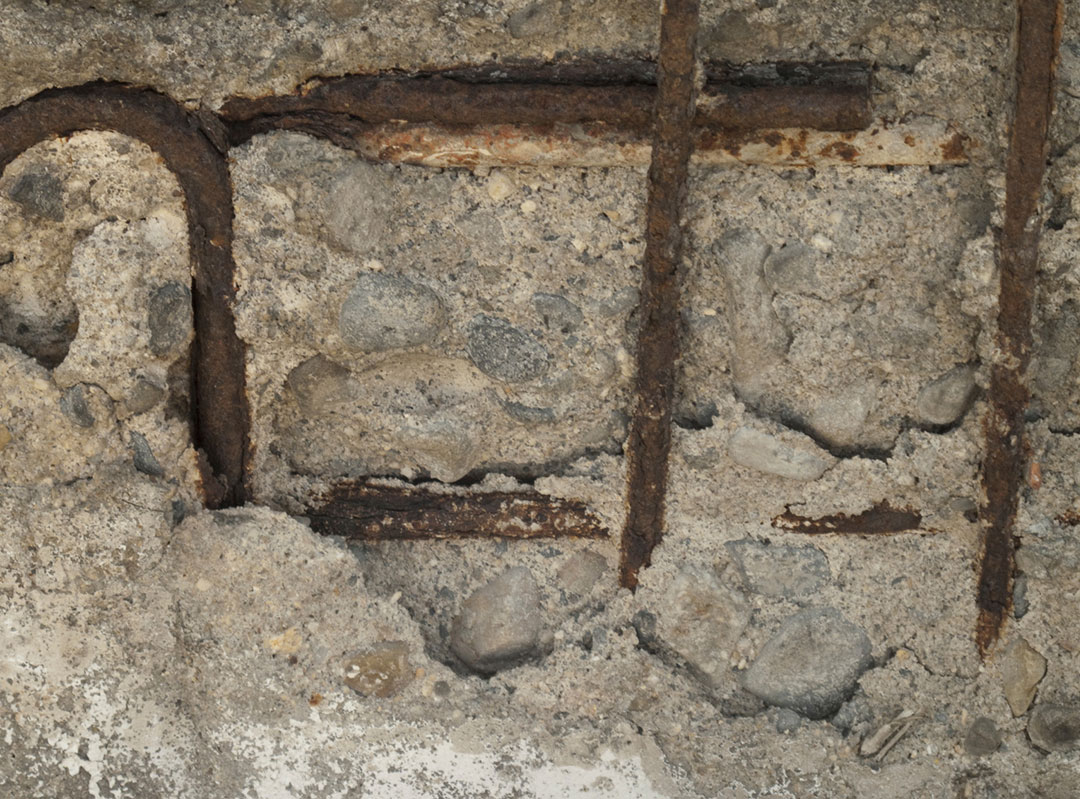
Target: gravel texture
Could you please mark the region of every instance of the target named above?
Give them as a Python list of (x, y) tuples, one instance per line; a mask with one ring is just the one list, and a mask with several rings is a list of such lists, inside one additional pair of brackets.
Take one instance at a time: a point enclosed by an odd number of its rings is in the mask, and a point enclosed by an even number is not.
[[(246, 345), (255, 505), (222, 512), (202, 510), (190, 427), (191, 269), (184, 205), (177, 181), (145, 145), (112, 133), (78, 133), (34, 146), (0, 174), (0, 796), (261, 797), (537, 796), (892, 799), (1072, 798), (1080, 781), (1080, 546), (1076, 534), (1080, 415), (1080, 147), (1080, 8), (1068, 0), (1044, 206), (1028, 422), (1033, 468), (1019, 506), (1016, 598), (1004, 639), (984, 664), (972, 644), (986, 391), (996, 355), (996, 238), (1002, 219), (1015, 12), (1008, 0), (964, 2), (704, 2), (701, 45), (707, 58), (728, 63), (870, 61), (875, 116), (947, 125), (973, 139), (971, 164), (948, 167), (694, 170), (688, 197), (682, 331), (665, 535), (634, 594), (617, 586), (644, 232), (644, 169), (444, 169), (376, 164), (299, 133), (262, 134), (229, 154), (235, 203), (237, 328)], [(427, 0), (398, 4), (306, 0), (10, 2), (0, 12), (0, 107), (53, 87), (103, 79), (148, 86), (211, 111), (229, 96), (292, 92), (314, 76), (533, 60), (656, 57), (657, 5), (633, 0)], [(304, 515), (308, 498), (342, 478), (376, 476), (459, 492), (528, 489), (585, 501), (612, 535), (607, 539), (346, 542), (313, 534)], [(921, 511), (921, 530), (891, 535), (807, 535), (773, 525), (778, 515), (856, 515), (884, 501)], [(862, 747), (894, 729), (906, 730), (887, 751)]]

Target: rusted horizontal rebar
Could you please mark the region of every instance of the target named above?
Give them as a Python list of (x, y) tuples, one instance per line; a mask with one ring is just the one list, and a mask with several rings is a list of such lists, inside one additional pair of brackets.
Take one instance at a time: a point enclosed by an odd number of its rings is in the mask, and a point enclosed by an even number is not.
[[(435, 167), (558, 167), (638, 167), (650, 164), (651, 142), (648, 136), (614, 130), (604, 123), (533, 125), (504, 124), (500, 125), (452, 126), (421, 123), (365, 123), (343, 115), (319, 112), (258, 117), (229, 125), (230, 142), (237, 146), (256, 134), (279, 130), (292, 130), (323, 138), (374, 161), (414, 164)], [(876, 123), (864, 131), (846, 132), (767, 128), (755, 131), (697, 131), (692, 162), (704, 166), (762, 165), (784, 167), (818, 167), (853, 165), (870, 167), (967, 163), (978, 144), (949, 126), (936, 120), (924, 119), (901, 124)]]
[(109, 84), (91, 84), (79, 87), (45, 91), (13, 107), (0, 110), (0, 171), (25, 150), (44, 140), (86, 130), (111, 130), (136, 138), (158, 153), (180, 182), (186, 202), (191, 253), (194, 261), (193, 300), (195, 339), (193, 356), (194, 412), (193, 430), (196, 447), (204, 451), (210, 470), (204, 469), (203, 482), (207, 503), (212, 506), (243, 504), (247, 495), (248, 422), (249, 414), (246, 400), (244, 347), (236, 334), (231, 308), (235, 294), (232, 248), (232, 187), (224, 155), (212, 142), (200, 121), (170, 98), (149, 90)]
[[(224, 104), (219, 115), (228, 123), (251, 123), (261, 117), (334, 114), (369, 124), (404, 122), (464, 126), (487, 125), (544, 125), (601, 122), (622, 132), (650, 132), (658, 87), (645, 84), (603, 85), (562, 85), (546, 83), (484, 83), (468, 82), (436, 75), (425, 77), (348, 76), (321, 83), (300, 94), (250, 99), (232, 98)], [(704, 87), (692, 125), (715, 130), (754, 130), (762, 128), (802, 128), (831, 131), (851, 131), (865, 129), (871, 121), (868, 85), (748, 86), (711, 83)]]
[(894, 508), (885, 500), (864, 511), (854, 515), (839, 513), (816, 518), (802, 516), (794, 513), (787, 507), (783, 513), (773, 519), (772, 524), (775, 528), (806, 534), (840, 534), (873, 535), (890, 534), (906, 532), (933, 532), (921, 529), (922, 517), (920, 512), (909, 507)]
[(1044, 175), (1053, 98), (1053, 76), (1061, 35), (1063, 10), (1061, 0), (1019, 0), (1016, 92), (1006, 167), (1006, 191), (1004, 221), (997, 245), (1000, 279), (997, 342), (1000, 358), (991, 366), (989, 406), (984, 422), (987, 443), (982, 476), (984, 500), (980, 508), (982, 543), (978, 580), (976, 642), (981, 655), (985, 657), (999, 637), (1012, 606), (1015, 549), (1014, 526), (1030, 453), (1023, 421), (1030, 397), (1024, 378), (1031, 358), (1032, 336), (1031, 323), (1036, 283), (1041, 222), (1038, 216), (1038, 202)]
[(605, 538), (608, 532), (582, 501), (547, 496), (534, 491), (512, 492), (476, 492), (465, 495), (439, 492), (411, 486), (388, 486), (365, 481), (348, 481), (337, 485), (326, 495), (316, 499), (307, 513), (316, 532), (360, 540), (395, 540), (473, 537), (498, 537), (523, 539), (561, 537)]

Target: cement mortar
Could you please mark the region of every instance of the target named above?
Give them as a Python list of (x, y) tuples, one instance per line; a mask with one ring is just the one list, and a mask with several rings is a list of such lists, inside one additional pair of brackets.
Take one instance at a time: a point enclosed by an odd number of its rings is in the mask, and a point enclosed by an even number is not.
[[(1077, 747), (1051, 739), (1038, 719), (1068, 716), (1080, 702), (1077, 385), (1079, 336), (1075, 124), (1080, 117), (1075, 2), (1068, 2), (1038, 288), (1030, 429), (1033, 463), (1018, 515), (1016, 604), (1000, 644), (984, 664), (973, 646), (986, 385), (995, 358), (995, 230), (1001, 223), (1014, 16), (1010, 2), (862, 4), (738, 0), (703, 3), (702, 49), (710, 60), (870, 60), (876, 116), (933, 116), (975, 140), (969, 167), (695, 170), (690, 188), (680, 368), (665, 535), (635, 594), (617, 587), (645, 196), (644, 172), (629, 170), (441, 170), (377, 165), (300, 134), (261, 135), (230, 154), (235, 203), (238, 331), (248, 346), (256, 505), (213, 514), (200, 508), (188, 420), (190, 318), (182, 309), (191, 278), (183, 203), (176, 180), (143, 145), (110, 133), (79, 134), (33, 147), (0, 175), (0, 795), (19, 797), (560, 797), (1073, 797), (1080, 775)], [(313, 76), (520, 60), (655, 56), (657, 5), (623, 0), (411, 3), (135, 0), (131, 2), (7, 3), (0, 13), (0, 106), (50, 87), (104, 78), (149, 85), (210, 109), (230, 95), (291, 91)], [(405, 541), (353, 544), (313, 534), (301, 513), (309, 495), (344, 477), (374, 474), (409, 480), (470, 478), (451, 492), (532, 489), (585, 501), (612, 535), (607, 539)], [(477, 672), (454, 652), (455, 631), (472, 608), (517, 608), (531, 620), (527, 634)], [(884, 502), (920, 511), (920, 529), (888, 535), (805, 535), (773, 524), (778, 515), (857, 514)], [(798, 691), (823, 670), (789, 631), (808, 615), (838, 620), (830, 643), (858, 674), (830, 694), (827, 718)], [(518, 596), (491, 596), (492, 586), (528, 585)]]

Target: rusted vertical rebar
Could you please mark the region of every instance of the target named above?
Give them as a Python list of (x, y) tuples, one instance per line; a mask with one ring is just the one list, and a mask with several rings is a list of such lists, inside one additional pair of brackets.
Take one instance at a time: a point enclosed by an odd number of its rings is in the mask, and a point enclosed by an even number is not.
[(1014, 526), (1029, 448), (1024, 431), (1024, 415), (1030, 397), (1024, 378), (1031, 357), (1032, 337), (1031, 329), (1041, 224), (1037, 208), (1046, 163), (1048, 132), (1053, 100), (1053, 77), (1062, 27), (1062, 4), (1060, 0), (1018, 0), (1018, 17), (1016, 91), (1006, 170), (1006, 196), (1004, 222), (998, 244), (1000, 283), (997, 341), (999, 356), (991, 369), (988, 413), (984, 421), (987, 443), (982, 476), (985, 497), (980, 510), (982, 549), (978, 582), (976, 644), (984, 657), (999, 637), (1011, 607), (1015, 549)]
[(670, 444), (676, 360), (679, 352), (679, 270), (682, 240), (681, 218), (687, 191), (689, 159), (693, 148), (695, 104), (696, 40), (699, 17), (699, 0), (662, 0), (659, 70), (651, 161), (648, 177), (647, 236), (644, 258), (640, 312), (641, 326), (637, 352), (636, 399), (627, 446), (627, 516), (621, 547), (620, 582), (625, 587), (636, 589), (639, 569), (650, 562), (652, 551), (662, 537)]
[(0, 171), (23, 151), (43, 140), (85, 130), (110, 130), (136, 138), (155, 151), (177, 178), (185, 196), (191, 252), (194, 263), (193, 300), (195, 339), (193, 350), (193, 432), (195, 446), (205, 452), (207, 463), (202, 475), (207, 504), (214, 507), (244, 504), (248, 497), (249, 412), (245, 390), (245, 349), (236, 332), (232, 309), (235, 294), (232, 246), (233, 231), (232, 188), (226, 159), (213, 130), (170, 98), (149, 90), (113, 84), (96, 83), (77, 87), (45, 91), (13, 107), (0, 110)]

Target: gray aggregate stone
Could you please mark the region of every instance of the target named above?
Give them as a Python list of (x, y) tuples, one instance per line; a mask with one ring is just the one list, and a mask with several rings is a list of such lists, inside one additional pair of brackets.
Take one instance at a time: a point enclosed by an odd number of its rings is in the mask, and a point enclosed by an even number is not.
[(793, 732), (801, 727), (804, 722), (804, 718), (794, 711), (785, 708), (781, 708), (776, 711), (774, 719), (774, 726), (780, 734)]
[(987, 717), (978, 717), (972, 723), (964, 739), (964, 748), (967, 754), (977, 757), (993, 754), (1001, 745), (1003, 738), (1002, 734), (993, 720)]
[(475, 591), (464, 603), (460, 615), (454, 619), (451, 634), (451, 649), (470, 668), (481, 673), (490, 673), (516, 665), (538, 655), (542, 625), (539, 588), (530, 570), (525, 567), (517, 567), (505, 571)]
[(140, 378), (136, 383), (130, 395), (125, 399), (124, 404), (129, 412), (133, 414), (145, 413), (153, 408), (165, 398), (165, 390), (157, 385), (145, 379)]
[(835, 713), (854, 691), (861, 675), (871, 664), (871, 645), (866, 633), (832, 608), (815, 608), (802, 611), (787, 619), (776, 634), (765, 644), (743, 678), (744, 688), (770, 705), (789, 708), (811, 719), (822, 719)]
[(916, 408), (920, 422), (933, 425), (949, 425), (959, 420), (969, 408), (974, 398), (976, 389), (975, 378), (975, 367), (966, 364), (957, 366), (924, 386), (917, 397)]
[(9, 197), (28, 211), (44, 218), (59, 222), (64, 220), (63, 187), (61, 180), (43, 168), (31, 168), (21, 175), (10, 191)]
[(159, 357), (167, 356), (186, 340), (191, 326), (191, 296), (190, 289), (176, 282), (170, 282), (153, 289), (150, 294), (148, 309), (148, 324), (150, 332), (150, 347), (153, 354)]
[(571, 555), (560, 568), (557, 575), (560, 584), (569, 594), (582, 595), (588, 594), (596, 583), (609, 569), (608, 561), (604, 556), (589, 549), (585, 549)]
[(752, 592), (767, 596), (795, 599), (807, 597), (818, 591), (831, 577), (828, 561), (823, 553), (815, 547), (768, 544), (751, 539), (728, 542), (724, 545), (731, 554), (748, 587)]
[(535, 2), (510, 15), (507, 22), (507, 28), (511, 36), (516, 39), (527, 38), (541, 34), (555, 26), (558, 22), (556, 5), (550, 2)]
[(130, 433), (130, 442), (133, 453), (133, 462), (136, 470), (150, 476), (163, 477), (165, 473), (164, 469), (154, 455), (145, 436), (135, 430)]
[(584, 314), (579, 307), (561, 295), (545, 293), (535, 293), (532, 298), (532, 305), (548, 329), (554, 330), (564, 333), (569, 333), (579, 329), (584, 321)]
[(357, 254), (365, 254), (378, 247), (385, 237), (386, 219), (393, 214), (392, 188), (385, 172), (378, 166), (359, 161), (352, 164), (334, 183), (327, 198), (326, 217), (326, 228), (330, 239), (341, 246)]
[(67, 418), (75, 424), (84, 428), (91, 428), (95, 423), (95, 418), (90, 407), (83, 384), (77, 384), (67, 389), (61, 397), (60, 402), (61, 409)]
[(320, 354), (303, 362), (291, 371), (287, 379), (287, 384), (303, 412), (309, 416), (321, 416), (350, 401), (355, 393), (349, 370)]
[(346, 344), (359, 350), (377, 352), (418, 346), (432, 341), (446, 323), (446, 312), (440, 297), (431, 289), (400, 276), (377, 273), (366, 273), (356, 279), (342, 307), (339, 319), (340, 334)]
[(480, 314), (473, 318), (469, 325), (467, 347), (469, 357), (479, 370), (496, 379), (511, 383), (528, 381), (541, 376), (547, 371), (550, 363), (550, 354), (544, 346), (529, 334), (504, 319)]
[(771, 249), (759, 233), (747, 229), (740, 229), (729, 232), (713, 245), (713, 252), (723, 271), (728, 301), (728, 318), (733, 331), (733, 374), (736, 388), (740, 396), (750, 400), (760, 397), (764, 375), (785, 358), (789, 344), (789, 334), (772, 307), (772, 292), (764, 280), (763, 267)]
[(699, 679), (710, 688), (718, 689), (732, 686), (735, 682), (730, 660), (733, 651), (749, 620), (750, 610), (745, 598), (722, 583), (711, 569), (698, 567), (683, 569), (672, 581), (656, 608), (656, 634), (663, 643), (684, 658)]
[(773, 292), (781, 293), (814, 294), (821, 284), (816, 269), (817, 250), (799, 241), (792, 241), (779, 248), (772, 250), (765, 259), (763, 266), (763, 277)]
[(1040, 703), (1031, 712), (1027, 727), (1028, 736), (1035, 745), (1046, 751), (1068, 751), (1080, 747), (1080, 705), (1066, 704)]
[(514, 401), (505, 401), (501, 403), (507, 414), (516, 420), (525, 424), (549, 424), (555, 422), (556, 418), (554, 410), (549, 407), (533, 407)]
[(599, 311), (603, 316), (617, 316), (626, 314), (636, 308), (640, 300), (640, 290), (634, 286), (625, 286), (600, 302)]
[(789, 435), (790, 442), (751, 427), (740, 427), (731, 436), (728, 443), (728, 454), (737, 464), (762, 472), (793, 480), (808, 481), (816, 480), (831, 466), (835, 463), (835, 459), (804, 436)]

